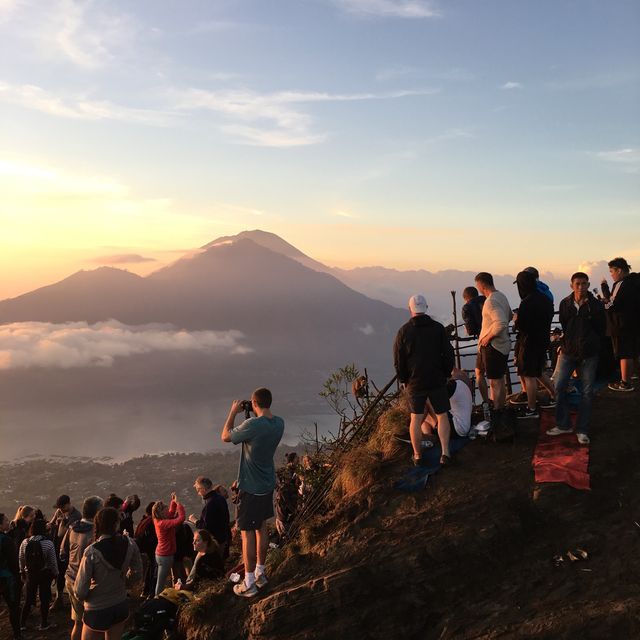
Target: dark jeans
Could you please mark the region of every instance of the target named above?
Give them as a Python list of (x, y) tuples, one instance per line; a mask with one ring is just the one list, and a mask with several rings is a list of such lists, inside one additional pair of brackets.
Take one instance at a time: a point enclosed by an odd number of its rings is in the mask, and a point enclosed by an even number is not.
[(40, 602), (41, 622), (44, 627), (48, 621), (49, 606), (52, 598), (51, 588), (53, 577), (50, 572), (45, 570), (38, 576), (31, 577), (27, 574), (25, 602), (22, 609), (21, 620), (22, 625), (24, 627), (32, 606), (36, 604), (36, 597), (39, 592)]
[(556, 426), (561, 429), (571, 430), (567, 389), (570, 377), (573, 371), (577, 369), (582, 391), (576, 423), (576, 432), (587, 434), (589, 430), (589, 423), (593, 394), (593, 388), (595, 380), (598, 361), (598, 356), (580, 359), (560, 353), (554, 375), (556, 394)]
[(60, 599), (60, 602), (62, 602), (63, 593), (65, 586), (65, 577), (66, 571), (68, 567), (68, 562), (64, 562), (60, 560), (59, 555), (59, 549), (57, 553), (58, 565), (58, 569), (59, 573), (56, 579), (56, 586), (57, 590), (56, 595), (56, 599)]
[(14, 638), (18, 640), (21, 636), (20, 625), (20, 606), (21, 582), (19, 578), (13, 576), (11, 577), (4, 577), (0, 578), (0, 595), (6, 602), (9, 612), (9, 616)]

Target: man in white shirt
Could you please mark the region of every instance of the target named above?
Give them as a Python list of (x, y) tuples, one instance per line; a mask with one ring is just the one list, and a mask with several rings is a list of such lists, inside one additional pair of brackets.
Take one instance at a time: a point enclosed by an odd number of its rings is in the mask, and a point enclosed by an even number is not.
[(489, 381), (491, 396), (494, 411), (500, 411), (505, 407), (506, 395), (505, 375), (508, 371), (508, 357), (511, 347), (511, 343), (509, 335), (509, 323), (513, 315), (506, 296), (495, 288), (492, 275), (482, 271), (476, 275), (475, 282), (478, 289), (486, 298), (482, 311), (482, 326), (479, 338), (479, 346), (478, 357), (481, 361)]

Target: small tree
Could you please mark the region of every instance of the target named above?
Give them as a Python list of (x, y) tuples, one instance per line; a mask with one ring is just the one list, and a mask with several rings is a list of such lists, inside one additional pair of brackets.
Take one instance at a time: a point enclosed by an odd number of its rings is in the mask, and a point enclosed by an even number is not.
[[(332, 409), (340, 416), (342, 425), (348, 420), (357, 418), (358, 404), (352, 394), (352, 388), (354, 381), (360, 377), (360, 373), (354, 362), (334, 371), (325, 382), (319, 395), (324, 398)], [(352, 416), (348, 415), (351, 412)]]

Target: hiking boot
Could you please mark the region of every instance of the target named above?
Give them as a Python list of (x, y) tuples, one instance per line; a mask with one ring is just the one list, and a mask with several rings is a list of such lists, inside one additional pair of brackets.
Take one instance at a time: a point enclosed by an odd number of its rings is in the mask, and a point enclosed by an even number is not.
[(588, 435), (585, 433), (579, 432), (575, 435), (577, 435), (577, 439), (579, 444), (583, 445), (587, 445), (590, 443), (590, 439)]
[(615, 391), (626, 392), (634, 391), (634, 387), (630, 383), (620, 380), (622, 381), (608, 384), (608, 388)]
[(526, 405), (528, 401), (526, 392), (521, 392), (516, 394), (509, 398), (509, 403), (513, 405)]
[(532, 409), (531, 409), (527, 407), (527, 408), (522, 411), (516, 418), (520, 419), (539, 418), (539, 413), (537, 409), (538, 408)]
[(554, 427), (546, 431), (546, 434), (550, 436), (556, 436), (571, 433), (572, 429), (571, 428), (567, 429), (563, 429), (557, 426)]
[(255, 586), (259, 589), (261, 589), (267, 585), (268, 581), (265, 574), (261, 574), (257, 576), (256, 577)]
[(258, 594), (258, 590), (255, 583), (249, 587), (247, 586), (244, 580), (233, 587), (234, 593), (239, 596), (248, 598), (256, 596)]

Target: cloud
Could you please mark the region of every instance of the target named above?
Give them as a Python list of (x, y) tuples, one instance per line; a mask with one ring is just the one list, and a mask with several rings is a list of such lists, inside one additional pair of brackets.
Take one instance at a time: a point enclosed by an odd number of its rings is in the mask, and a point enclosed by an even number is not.
[(116, 359), (144, 353), (163, 351), (195, 351), (202, 352), (221, 351), (233, 354), (246, 354), (252, 350), (240, 343), (244, 335), (238, 331), (180, 331), (161, 325), (128, 326), (113, 320), (92, 325), (82, 322), (72, 322), (61, 324), (29, 322), (0, 325), (0, 369), (22, 369), (32, 367), (59, 368), (65, 369), (80, 367), (111, 367)]
[(374, 335), (375, 331), (374, 327), (369, 323), (368, 323), (362, 327), (358, 327), (358, 330), (367, 336)]
[(222, 125), (222, 130), (240, 143), (261, 146), (284, 147), (317, 144), (326, 140), (326, 134), (313, 131), (313, 121), (311, 115), (298, 106), (304, 104), (399, 99), (407, 97), (431, 95), (438, 91), (434, 89), (405, 90), (393, 92), (375, 93), (335, 94), (325, 92), (286, 91), (267, 93), (261, 93), (247, 89), (210, 91), (193, 88), (185, 90), (176, 90), (169, 94), (176, 110), (187, 111), (203, 110), (216, 112), (236, 122)]
[(143, 263), (156, 262), (156, 259), (136, 254), (117, 254), (105, 256), (97, 257), (90, 260), (88, 262), (96, 264), (105, 265), (130, 264), (139, 264)]
[(624, 172), (636, 174), (636, 173), (640, 173), (640, 149), (628, 147), (615, 150), (597, 152), (595, 155), (600, 159), (608, 163), (611, 163), (620, 167)]
[(28, 84), (16, 85), (0, 82), (0, 101), (16, 104), (29, 109), (64, 118), (95, 121), (102, 120), (111, 120), (158, 126), (165, 126), (169, 121), (171, 114), (166, 111), (143, 109), (121, 106), (105, 100), (93, 100), (78, 95), (61, 97), (38, 86)]
[(434, 3), (428, 0), (333, 0), (336, 5), (345, 11), (349, 13), (366, 17), (383, 17), (413, 19), (419, 19), (441, 17), (441, 12), (435, 7)]
[(519, 89), (523, 88), (523, 85), (521, 83), (513, 81), (509, 81), (505, 83), (499, 87), (504, 90), (508, 90)]

